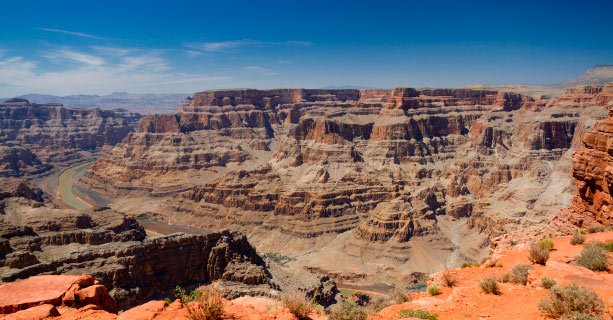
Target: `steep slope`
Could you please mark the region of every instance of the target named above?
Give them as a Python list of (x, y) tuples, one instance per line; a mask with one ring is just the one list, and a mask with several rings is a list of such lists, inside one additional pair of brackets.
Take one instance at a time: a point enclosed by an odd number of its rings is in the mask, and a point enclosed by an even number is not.
[[(524, 95), (484, 90), (453, 89), (329, 90), (292, 89), (207, 91), (198, 93), (180, 105), (178, 114), (149, 116), (142, 119), (139, 129), (89, 168), (81, 181), (82, 185), (118, 198), (115, 209), (135, 213), (154, 211), (172, 222), (208, 228), (226, 227), (244, 232), (261, 252), (277, 252), (298, 258), (289, 265), (334, 275), (339, 280), (357, 283), (387, 283), (476, 259), (486, 256), (490, 237), (521, 228), (537, 228), (546, 222), (548, 215), (569, 204), (574, 192), (570, 174), (572, 152), (580, 142), (580, 137), (596, 120), (605, 116), (610, 98), (602, 86), (570, 90), (558, 99), (537, 100)], [(136, 207), (131, 198), (153, 197), (157, 207)]]
[[(105, 146), (112, 146), (122, 140), (129, 132), (133, 130), (140, 116), (135, 114), (120, 110), (110, 111), (103, 111), (99, 109), (81, 110), (67, 109), (58, 104), (49, 104), (45, 105), (33, 104), (26, 100), (16, 98), (0, 103), (0, 146), (27, 148), (44, 163), (60, 163), (65, 164), (82, 159), (79, 151), (96, 151)], [(24, 166), (32, 155), (20, 152), (23, 157), (22, 161)]]

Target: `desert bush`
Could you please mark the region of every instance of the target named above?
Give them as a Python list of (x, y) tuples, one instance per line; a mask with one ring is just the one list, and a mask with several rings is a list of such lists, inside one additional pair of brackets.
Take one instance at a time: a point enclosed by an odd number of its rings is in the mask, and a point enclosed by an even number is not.
[(440, 294), (441, 292), (440, 288), (435, 284), (428, 286), (427, 291), (430, 296), (434, 296)]
[(544, 265), (545, 265), (547, 261), (549, 258), (549, 253), (550, 249), (545, 245), (540, 244), (540, 242), (538, 243), (532, 243), (530, 247), (529, 256), (529, 260), (533, 263)]
[(594, 315), (577, 312), (574, 312), (569, 315), (565, 316), (564, 316), (560, 319), (565, 320), (601, 320), (603, 319), (599, 316), (594, 316)]
[(200, 292), (199, 288), (197, 288), (189, 292), (188, 292), (183, 288), (180, 286), (176, 286), (175, 289), (175, 298), (181, 300), (182, 304), (186, 304), (197, 300), (200, 294)]
[(604, 250), (609, 252), (613, 252), (613, 242), (594, 242), (592, 245), (596, 246)]
[(224, 308), (221, 295), (219, 291), (213, 288), (209, 287), (198, 289), (194, 303), (187, 303), (182, 300), (186, 308), (189, 319), (194, 320), (222, 320), (225, 316)]
[(410, 296), (405, 293), (401, 290), (397, 288), (393, 288), (388, 294), (387, 299), (393, 304), (398, 304), (410, 301)]
[(411, 292), (422, 292), (427, 290), (427, 284), (423, 282), (417, 282), (412, 285), (409, 290)]
[(493, 294), (498, 295), (501, 293), (499, 289), (497, 281), (493, 278), (489, 277), (481, 281), (480, 286), (480, 287), (484, 293), (489, 294)]
[(480, 264), (477, 262), (466, 262), (462, 264), (461, 268), (478, 267), (479, 267)]
[(528, 271), (533, 268), (532, 267), (532, 266), (525, 264), (521, 264), (513, 267), (511, 271), (509, 280), (513, 283), (518, 284), (526, 285), (526, 284), (528, 280)]
[(595, 227), (590, 227), (586, 229), (587, 233), (594, 233), (606, 231), (606, 228), (603, 226), (593, 226)]
[(597, 315), (602, 314), (604, 308), (604, 304), (593, 291), (575, 284), (570, 284), (565, 286), (555, 286), (550, 289), (548, 298), (543, 299), (539, 304), (539, 308), (544, 312), (549, 315), (556, 318), (571, 319), (583, 319), (587, 316)]
[(445, 286), (450, 288), (455, 286), (456, 284), (457, 286), (457, 281), (453, 276), (449, 270), (444, 270), (441, 275), (442, 283)]
[(577, 232), (576, 231), (572, 237), (571, 236), (570, 243), (573, 245), (583, 244), (585, 241), (585, 236), (582, 234)]
[(506, 273), (502, 275), (500, 279), (500, 282), (507, 283), (511, 281), (511, 275), (508, 273)]
[(548, 278), (542, 278), (541, 283), (542, 287), (546, 289), (549, 289), (556, 285), (556, 281), (552, 279)]
[(430, 320), (438, 320), (438, 316), (429, 312), (424, 310), (414, 309), (403, 309), (399, 311), (399, 317), (402, 318), (414, 318)]
[(309, 319), (309, 315), (320, 310), (311, 302), (306, 299), (303, 295), (296, 293), (293, 294), (289, 294), (283, 295), (281, 299), (284, 308), (288, 308), (290, 312), (300, 320)]
[(608, 259), (607, 255), (604, 250), (599, 247), (595, 245), (586, 245), (577, 259), (576, 258), (576, 263), (589, 269), (595, 271), (604, 271), (608, 270)]
[(367, 313), (364, 307), (362, 307), (353, 302), (349, 301), (343, 298), (340, 302), (330, 307), (329, 320), (367, 320)]
[(554, 248), (554, 242), (550, 239), (546, 238), (539, 240), (538, 245), (541, 247), (546, 248), (549, 250), (555, 249)]

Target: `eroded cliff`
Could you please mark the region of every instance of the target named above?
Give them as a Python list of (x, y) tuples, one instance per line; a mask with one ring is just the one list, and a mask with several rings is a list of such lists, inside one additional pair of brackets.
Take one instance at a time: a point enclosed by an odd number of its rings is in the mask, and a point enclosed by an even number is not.
[[(115, 208), (134, 213), (153, 210), (174, 222), (209, 228), (229, 228), (244, 231), (255, 246), (262, 252), (280, 252), (297, 258), (293, 265), (334, 275), (344, 279), (385, 282), (395, 275), (410, 276), (412, 272), (428, 272), (487, 255), (489, 237), (520, 228), (532, 228), (546, 223), (547, 216), (570, 203), (574, 191), (570, 173), (572, 151), (580, 144), (580, 137), (597, 119), (604, 118), (609, 88), (595, 87), (571, 90), (558, 99), (535, 99), (529, 96), (486, 90), (452, 89), (311, 90), (305, 89), (209, 91), (198, 93), (180, 105), (176, 115), (147, 116), (141, 120), (140, 128), (92, 165), (81, 181), (82, 185), (118, 198)], [(130, 197), (157, 197), (155, 209), (134, 208)]]

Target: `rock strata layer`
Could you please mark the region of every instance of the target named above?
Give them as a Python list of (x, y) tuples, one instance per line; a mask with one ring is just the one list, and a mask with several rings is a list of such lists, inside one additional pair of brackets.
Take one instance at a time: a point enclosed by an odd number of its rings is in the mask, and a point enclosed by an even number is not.
[[(77, 161), (81, 158), (80, 151), (96, 151), (105, 146), (112, 146), (122, 140), (128, 133), (134, 129), (140, 116), (123, 110), (77, 109), (67, 109), (59, 104), (33, 104), (24, 99), (15, 98), (0, 103), (0, 146), (9, 147), (0, 150), (0, 155), (9, 165), (1, 161), (0, 175), (18, 175), (26, 173), (24, 169), (30, 167), (34, 167), (28, 170), (36, 172), (41, 170), (40, 163), (58, 163), (65, 164), (70, 162)], [(30, 149), (26, 152), (18, 148)]]
[[(0, 200), (0, 283), (7, 283), (42, 274), (90, 274), (109, 290), (110, 296), (123, 308), (137, 304), (152, 296), (173, 289), (178, 285), (206, 284), (217, 280), (232, 288), (232, 284), (242, 285), (271, 295), (270, 276), (265, 265), (243, 235), (225, 230), (194, 235), (178, 234), (152, 238), (146, 237), (145, 231), (134, 218), (128, 217), (107, 208), (80, 210), (57, 209), (46, 206), (41, 202), (21, 197), (11, 197)], [(251, 292), (245, 289), (243, 294)]]
[(354, 279), (377, 278), (383, 268), (399, 268), (408, 275), (480, 258), (487, 254), (489, 237), (522, 227), (537, 226), (545, 222), (548, 215), (568, 205), (574, 193), (570, 172), (572, 151), (580, 145), (580, 136), (606, 114), (605, 105), (611, 100), (608, 85), (572, 89), (559, 98), (547, 99), (490, 90), (405, 88), (366, 90), (254, 89), (199, 92), (181, 104), (177, 114), (148, 116), (141, 120), (139, 129), (94, 163), (80, 181), (81, 185), (111, 196), (161, 197), (169, 199), (155, 210), (170, 221), (207, 228), (228, 228), (244, 231), (258, 250), (303, 257), (289, 263), (330, 274)]

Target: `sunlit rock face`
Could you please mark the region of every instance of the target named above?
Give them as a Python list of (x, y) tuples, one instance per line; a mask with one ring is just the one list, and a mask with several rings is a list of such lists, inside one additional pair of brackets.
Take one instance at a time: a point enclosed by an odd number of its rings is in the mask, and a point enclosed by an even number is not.
[[(123, 139), (131, 131), (136, 127), (140, 115), (127, 112), (123, 110), (77, 109), (68, 109), (59, 104), (33, 104), (24, 99), (15, 98), (0, 103), (0, 146), (28, 148), (42, 162), (65, 164), (71, 162), (78, 161), (83, 157), (78, 152), (83, 151), (96, 151), (106, 146), (113, 146)], [(30, 156), (20, 152), (19, 156), (24, 158), (24, 165), (28, 166)]]
[[(525, 95), (487, 90), (453, 89), (420, 89), (316, 90), (302, 89), (205, 91), (180, 104), (178, 114), (147, 116), (141, 120), (139, 129), (92, 165), (80, 183), (110, 196), (127, 195), (162, 197), (169, 199), (156, 210), (172, 221), (208, 228), (226, 227), (244, 231), (259, 250), (310, 255), (296, 263), (333, 274), (347, 268), (339, 259), (367, 261), (353, 273), (368, 276), (378, 273), (376, 264), (406, 268), (406, 272), (427, 270), (478, 258), (486, 254), (489, 236), (517, 228), (542, 225), (549, 214), (569, 205), (575, 190), (571, 179), (572, 153), (593, 123), (605, 116), (608, 87), (575, 88), (557, 99), (537, 99)], [(420, 264), (414, 264), (429, 249), (431, 254)], [(339, 252), (335, 260), (330, 252)]]

